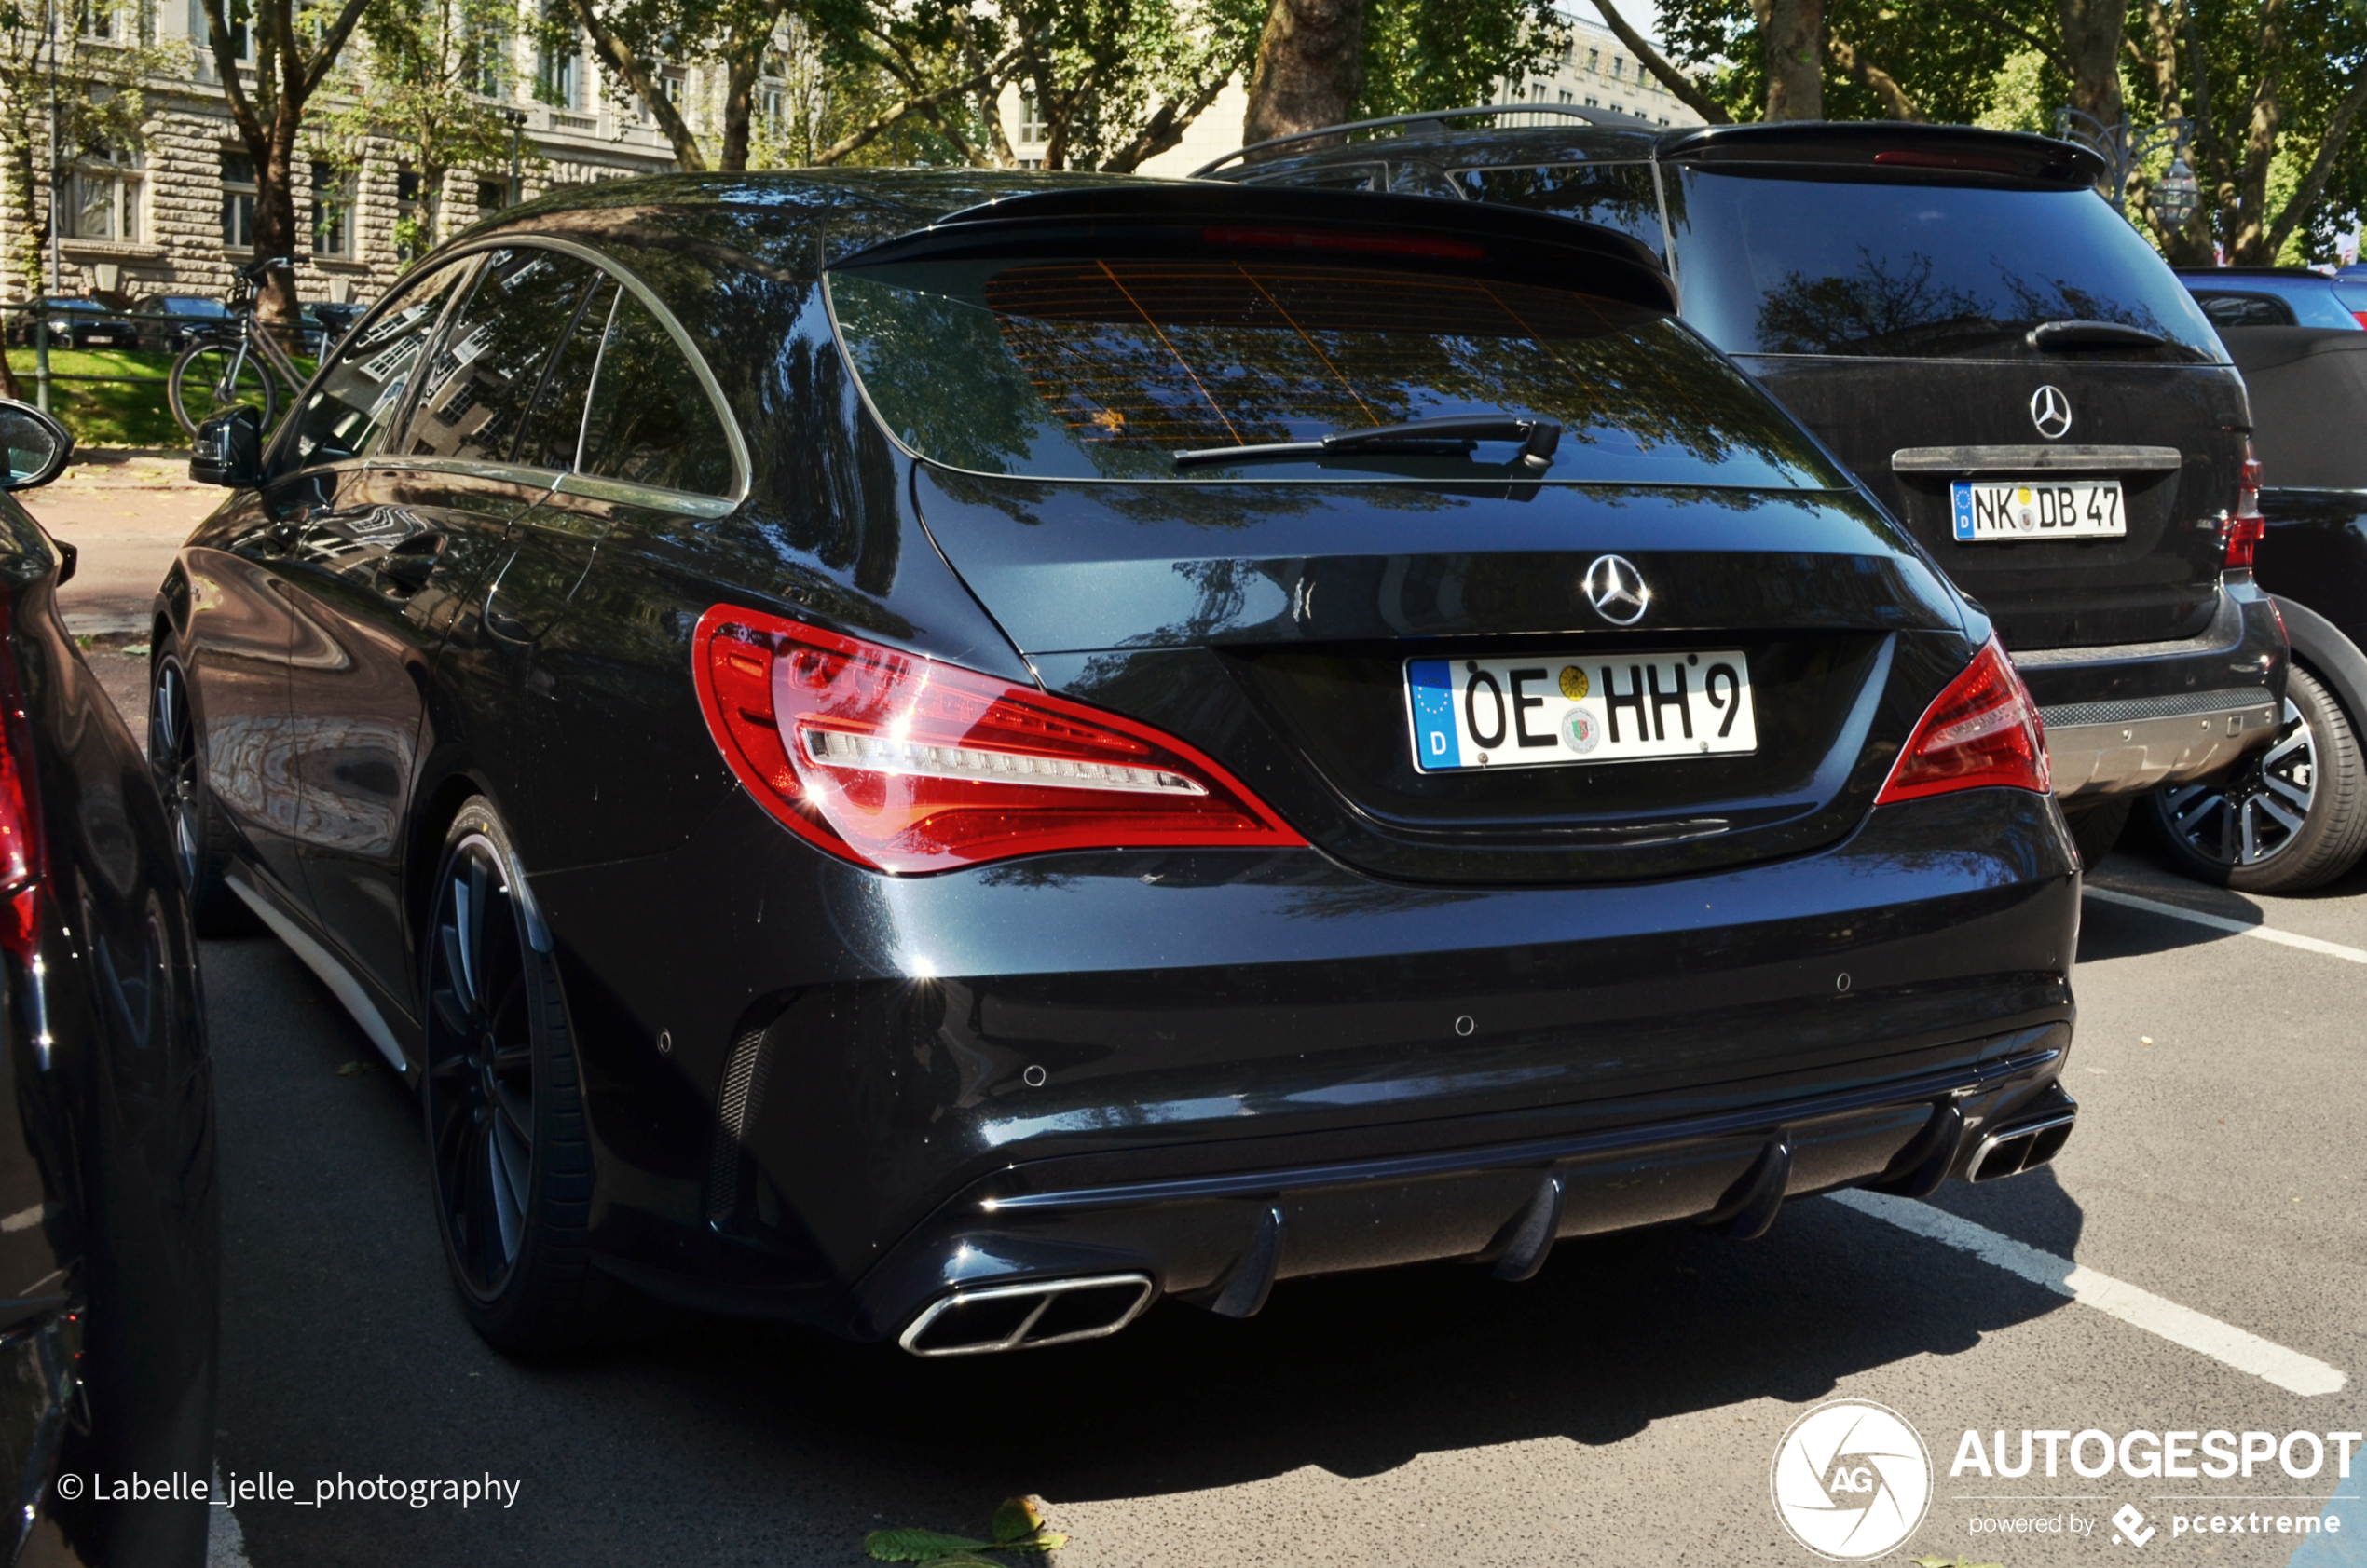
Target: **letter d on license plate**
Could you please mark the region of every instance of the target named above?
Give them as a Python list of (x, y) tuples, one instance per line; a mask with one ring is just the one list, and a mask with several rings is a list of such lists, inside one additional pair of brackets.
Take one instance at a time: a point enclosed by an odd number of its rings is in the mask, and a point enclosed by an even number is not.
[(1543, 656), (1524, 659), (1407, 661), (1405, 669), (1416, 765), (1426, 772), (1487, 768), (1585, 764), (1750, 753), (1757, 745), (1747, 658), (1738, 650)]

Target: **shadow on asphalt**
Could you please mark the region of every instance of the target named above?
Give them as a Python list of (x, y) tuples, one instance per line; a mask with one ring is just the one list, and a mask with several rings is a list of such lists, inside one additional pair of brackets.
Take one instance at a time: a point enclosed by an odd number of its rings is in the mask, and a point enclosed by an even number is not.
[[(478, 1475), (523, 1479), (515, 1509), (248, 1506), (239, 1516), (255, 1565), (449, 1561), (854, 1563), (862, 1534), (882, 1522), (974, 1528), (1005, 1494), (1037, 1491), (1058, 1503), (1171, 1494), (1284, 1476), (1308, 1466), (1352, 1478), (1387, 1472), (1428, 1452), (1552, 1438), (1608, 1446), (1674, 1415), (1761, 1398), (1809, 1402), (1871, 1367), (1970, 1350), (1986, 1335), (2070, 1304), (1976, 1260), (1822, 1200), (1794, 1202), (1762, 1240), (1738, 1244), (1685, 1229), (1562, 1244), (1535, 1281), (1508, 1286), (1456, 1265), (1280, 1283), (1260, 1317), (1238, 1323), (1167, 1303), (1112, 1341), (1013, 1357), (928, 1363), (785, 1327), (684, 1317), (653, 1341), (558, 1367), (506, 1363), (473, 1338), (455, 1304), (433, 1230), (412, 1100), (389, 1071), (339, 1077), (338, 1066), (374, 1055), (326, 992), (272, 940), (209, 943), (204, 955), (221, 1090), (226, 1250), (222, 1469), (291, 1477)], [(1945, 1207), (2066, 1255), (2079, 1240), (2080, 1211), (2045, 1172), (1987, 1189), (1951, 1188)]]

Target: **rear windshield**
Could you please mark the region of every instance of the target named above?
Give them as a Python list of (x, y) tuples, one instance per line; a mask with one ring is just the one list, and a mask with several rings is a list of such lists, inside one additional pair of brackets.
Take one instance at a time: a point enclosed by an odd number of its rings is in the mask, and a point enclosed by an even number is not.
[[(1733, 353), (2046, 360), (2090, 357), (2171, 362), (2218, 361), (2223, 358), (2212, 328), (2168, 266), (2111, 207), (2090, 190), (2059, 191), (1804, 179), (1683, 168), (1673, 189), (1671, 220), (1688, 318), (1717, 345)], [(2031, 327), (2059, 320), (2093, 320), (2136, 327), (2160, 335), (2163, 346), (2040, 349), (2026, 341)]]
[[(829, 272), (831, 307), (850, 361), (882, 422), (915, 455), (960, 470), (1045, 479), (1207, 482), (1338, 480), (1619, 482), (1822, 488), (1844, 482), (1753, 384), (1672, 319), (1573, 290), (1450, 273), (1221, 256), (1155, 261), (1063, 256), (886, 262)], [(1365, 452), (1177, 463), (1177, 454), (1302, 441), (1459, 414), (1553, 421), (1563, 432), (1549, 469), (1523, 470), (1516, 447), (1489, 440), (1455, 455)]]

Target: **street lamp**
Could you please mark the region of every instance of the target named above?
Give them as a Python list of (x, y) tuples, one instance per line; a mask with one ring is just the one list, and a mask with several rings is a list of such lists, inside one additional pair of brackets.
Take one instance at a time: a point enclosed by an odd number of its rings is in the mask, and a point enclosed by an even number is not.
[(509, 106), (500, 112), (512, 130), (511, 167), (507, 205), (514, 207), (522, 201), (522, 135), (530, 116), (523, 110)]
[(2153, 205), (2156, 216), (2171, 230), (2192, 219), (2200, 203), (2200, 187), (2186, 157), (2192, 146), (2193, 122), (2185, 118), (2170, 118), (2141, 129), (2125, 120), (2110, 126), (2084, 112), (2066, 106), (2058, 109), (2054, 135), (2092, 151), (2105, 162), (2111, 204), (2126, 216), (2127, 186), (2132, 175), (2149, 157), (2167, 146), (2174, 152), (2171, 165), (2155, 187)]

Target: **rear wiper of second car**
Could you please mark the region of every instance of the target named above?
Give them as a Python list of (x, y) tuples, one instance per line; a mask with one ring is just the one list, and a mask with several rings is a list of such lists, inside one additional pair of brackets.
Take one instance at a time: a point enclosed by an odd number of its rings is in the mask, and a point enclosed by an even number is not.
[(1483, 441), (1520, 442), (1519, 464), (1530, 472), (1540, 473), (1550, 467), (1563, 427), (1548, 419), (1484, 414), (1449, 416), (1335, 433), (1316, 440), (1193, 449), (1176, 453), (1173, 460), (1177, 468), (1296, 457), (1360, 454), (1463, 455)]
[(2094, 320), (2067, 320), (2044, 322), (2030, 329), (2025, 337), (2031, 347), (2044, 351), (2092, 348), (2141, 348), (2160, 347), (2169, 340), (2162, 334), (2127, 323)]

